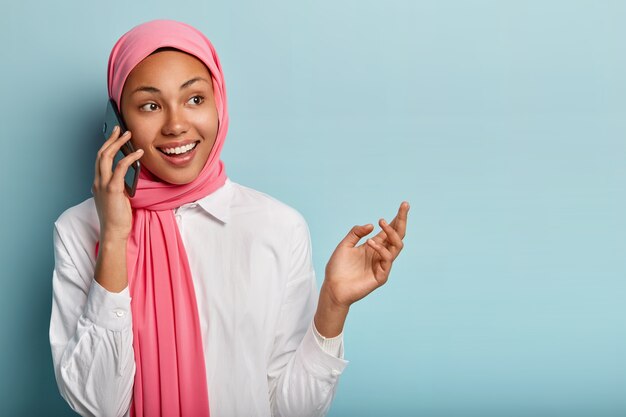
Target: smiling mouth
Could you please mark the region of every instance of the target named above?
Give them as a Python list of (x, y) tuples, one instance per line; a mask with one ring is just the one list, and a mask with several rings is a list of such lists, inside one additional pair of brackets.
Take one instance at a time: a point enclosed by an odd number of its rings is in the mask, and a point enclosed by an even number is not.
[(197, 141), (183, 146), (177, 147), (156, 147), (160, 152), (168, 156), (181, 156), (186, 154), (192, 151), (198, 145), (199, 141)]

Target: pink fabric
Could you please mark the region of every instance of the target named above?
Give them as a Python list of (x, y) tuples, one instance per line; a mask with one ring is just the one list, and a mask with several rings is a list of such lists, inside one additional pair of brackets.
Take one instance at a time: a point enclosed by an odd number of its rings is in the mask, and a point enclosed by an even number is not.
[(135, 197), (130, 200), (133, 210), (133, 226), (127, 249), (127, 260), (133, 322), (133, 344), (136, 366), (131, 415), (139, 417), (170, 416), (209, 416), (209, 405), (206, 372), (195, 292), (187, 256), (174, 216), (173, 209), (208, 195), (222, 186), (227, 178), (220, 155), (228, 128), (228, 116), (225, 86), (220, 62), (212, 44), (201, 32), (189, 25), (172, 20), (153, 20), (134, 27), (118, 40), (111, 51), (108, 68), (108, 94), (119, 105), (125, 80), (134, 67), (156, 49), (165, 46), (174, 47), (193, 55), (205, 63), (211, 75), (219, 122), (217, 137), (206, 164), (196, 180), (186, 185), (174, 185), (162, 182), (142, 169)]

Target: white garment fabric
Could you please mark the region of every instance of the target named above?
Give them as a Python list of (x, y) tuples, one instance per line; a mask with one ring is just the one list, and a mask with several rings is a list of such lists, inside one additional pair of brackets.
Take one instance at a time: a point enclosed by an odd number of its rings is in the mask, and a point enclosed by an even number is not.
[[(330, 407), (340, 375), (348, 363), (343, 357), (343, 335), (328, 339), (320, 336), (313, 323), (318, 293), (312, 261), (311, 239), (307, 223), (298, 211), (266, 194), (227, 179), (223, 187), (197, 202), (185, 204), (174, 211), (187, 253), (195, 287), (204, 351), (211, 417), (256, 416), (324, 416)], [(54, 235), (55, 265), (53, 276), (53, 298), (50, 327), (50, 341), (57, 383), (61, 394), (74, 410), (84, 416), (129, 416), (135, 369), (129, 287), (118, 293), (109, 292), (94, 280), (99, 223), (94, 200), (90, 199), (65, 211), (55, 222)]]

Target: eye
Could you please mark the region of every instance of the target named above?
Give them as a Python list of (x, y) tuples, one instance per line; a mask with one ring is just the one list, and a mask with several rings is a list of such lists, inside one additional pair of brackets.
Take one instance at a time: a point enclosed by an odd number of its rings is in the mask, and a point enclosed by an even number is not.
[[(151, 111), (156, 110), (157, 104), (153, 103), (147, 103), (143, 105), (139, 108), (143, 111)], [(146, 106), (152, 106), (148, 108), (150, 109), (146, 109)]]
[(205, 99), (204, 96), (198, 95), (191, 97), (191, 99), (189, 101), (196, 99), (197, 99), (194, 103), (194, 104), (198, 105), (202, 103)]

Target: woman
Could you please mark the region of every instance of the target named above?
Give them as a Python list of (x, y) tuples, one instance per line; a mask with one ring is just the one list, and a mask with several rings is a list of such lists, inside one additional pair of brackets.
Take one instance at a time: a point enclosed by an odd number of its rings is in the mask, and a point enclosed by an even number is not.
[[(134, 27), (117, 41), (109, 57), (108, 95), (117, 104), (129, 132), (122, 136), (116, 129), (97, 153), (92, 198), (64, 212), (54, 224), (55, 260), (50, 338), (56, 377), (61, 394), (75, 411), (83, 415), (180, 416), (322, 416), (329, 410), (338, 378), (348, 362), (343, 359), (342, 330), (350, 305), (386, 282), (393, 261), (402, 249), (409, 203), (404, 202), (390, 225), (381, 220), (381, 232), (362, 246), (356, 244), (373, 230), (373, 225), (355, 226), (341, 242), (327, 263), (325, 279), (318, 296), (312, 264), (309, 229), (299, 212), (265, 194), (233, 182), (227, 176), (220, 155), (229, 125), (224, 79), (219, 59), (209, 40), (194, 27), (172, 20), (154, 20)], [(129, 198), (124, 188), (124, 176), (129, 166), (139, 159), (142, 167), (135, 197)], [(138, 150), (113, 167), (113, 157), (127, 140)]]

